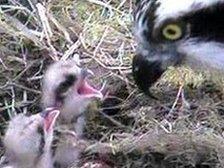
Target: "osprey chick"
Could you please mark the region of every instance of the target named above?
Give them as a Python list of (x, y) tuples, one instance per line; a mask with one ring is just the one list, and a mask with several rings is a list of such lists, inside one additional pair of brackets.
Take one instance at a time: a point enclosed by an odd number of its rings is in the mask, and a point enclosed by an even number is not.
[(18, 168), (53, 168), (53, 163), (51, 153), (51, 145), (53, 138), (53, 127), (57, 118), (59, 114), (59, 110), (54, 110), (49, 108), (42, 112), (34, 115), (28, 116), (23, 115), (25, 114), (20, 114), (13, 118), (9, 123), (4, 139), (4, 145), (6, 149), (5, 159), (7, 163), (5, 167)]
[[(91, 86), (87, 81), (88, 76), (94, 74), (90, 70), (79, 67), (73, 59), (64, 61), (63, 60), (53, 63), (47, 70), (44, 76), (42, 89), (43, 91), (42, 100), (44, 108), (49, 107), (53, 107), (60, 110), (59, 122), (64, 124), (68, 124), (77, 121), (78, 118), (83, 115), (83, 113), (86, 109), (86, 108), (93, 99), (96, 98), (102, 99), (103, 95), (100, 90), (98, 90)], [(82, 128), (75, 128), (76, 133), (82, 132)], [(81, 125), (83, 124), (78, 124)]]
[(90, 70), (81, 68), (77, 65), (75, 60), (70, 59), (65, 61), (62, 60), (54, 63), (48, 68), (44, 76), (43, 83), (43, 95), (42, 99), (44, 108), (48, 107), (52, 107), (60, 110), (60, 115), (58, 120), (58, 124), (55, 132), (57, 132), (57, 136), (55, 136), (57, 141), (55, 145), (54, 154), (54, 163), (56, 167), (67, 167), (76, 166), (79, 162), (80, 154), (83, 150), (79, 143), (81, 140), (84, 128), (85, 122), (85, 118), (84, 113), (87, 107), (92, 100), (96, 98), (102, 99), (103, 95), (100, 90), (98, 90), (91, 86), (87, 81), (88, 76), (93, 74)]

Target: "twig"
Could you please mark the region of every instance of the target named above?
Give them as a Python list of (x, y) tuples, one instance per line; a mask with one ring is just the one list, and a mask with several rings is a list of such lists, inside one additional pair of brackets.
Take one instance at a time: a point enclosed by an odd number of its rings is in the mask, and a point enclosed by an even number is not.
[(10, 83), (8, 84), (19, 88), (25, 90), (32, 92), (36, 94), (39, 94), (40, 96), (41, 92), (42, 91), (40, 91), (26, 87), (25, 86), (14, 83)]
[(28, 39), (32, 41), (38, 46), (42, 48), (44, 48), (44, 44), (41, 42), (39, 40), (36, 36), (36, 35), (33, 34), (31, 29), (28, 28), (17, 19), (10, 16), (6, 14), (3, 14), (4, 18), (5, 17), (8, 24), (4, 23), (5, 22), (0, 21), (0, 25), (4, 28), (5, 32), (6, 32), (12, 35), (15, 35), (15, 33), (16, 32), (12, 31), (12, 28), (8, 26), (11, 24), (14, 29), (17, 29), (14, 31), (18, 31), (17, 33), (21, 35), (22, 35)]
[(81, 43), (78, 39), (66, 52), (65, 50), (65, 54), (61, 57), (61, 60), (67, 60), (69, 56), (73, 54), (76, 49), (81, 45)]
[[(23, 91), (23, 102), (27, 102), (27, 91)], [(23, 107), (23, 114), (27, 114), (27, 107), (25, 107), (27, 106)]]
[(53, 60), (57, 61), (59, 60), (58, 56), (57, 51), (51, 43), (51, 38), (53, 35), (47, 16), (47, 11), (45, 7), (40, 3), (39, 3), (36, 5), (38, 13), (40, 17), (41, 23), (42, 21), (43, 31), (46, 37), (47, 43), (49, 46), (51, 50), (52, 54), (53, 55), (50, 55)]
[(60, 31), (64, 34), (64, 36), (68, 43), (73, 44), (73, 41), (71, 39), (69, 34), (63, 26), (55, 19), (51, 13), (48, 13), (49, 20), (53, 22), (54, 24), (58, 29)]
[(180, 86), (175, 100), (169, 113), (172, 113), (178, 102), (181, 96), (182, 91), (184, 86), (184, 84), (180, 84), (182, 85)]
[(216, 135), (208, 134), (200, 134), (189, 132), (185, 134), (181, 133), (176, 133), (168, 134), (164, 132), (158, 131), (160, 132), (155, 132), (155, 130), (151, 130), (146, 133), (137, 136), (131, 135), (128, 137), (119, 141), (115, 141), (110, 143), (102, 143), (96, 142), (98, 143), (93, 144), (86, 148), (86, 152), (93, 153), (100, 153), (102, 154), (111, 153), (115, 154), (119, 152), (125, 153), (129, 153), (135, 150), (145, 151), (144, 150), (154, 151), (167, 154), (171, 154), (183, 152), (188, 149), (192, 149), (203, 153), (205, 147), (212, 148), (209, 150), (214, 150), (220, 149), (224, 150), (224, 142), (222, 137)]
[(102, 112), (99, 113), (102, 114), (104, 117), (108, 119), (115, 125), (122, 128), (126, 128), (130, 130), (132, 129), (128, 127), (117, 121), (111, 117), (106, 114)]
[(89, 1), (91, 3), (95, 3), (96, 4), (104, 7), (105, 8), (112, 9), (120, 14), (124, 13), (123, 12), (115, 8), (114, 7), (103, 2), (98, 0), (86, 0)]

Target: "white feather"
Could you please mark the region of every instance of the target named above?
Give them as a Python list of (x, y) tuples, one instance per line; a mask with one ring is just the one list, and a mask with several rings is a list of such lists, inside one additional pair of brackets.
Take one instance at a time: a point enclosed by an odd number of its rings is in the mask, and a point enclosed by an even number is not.
[(197, 6), (197, 10), (204, 8), (216, 3), (220, 2), (224, 2), (224, 0), (157, 0), (157, 3), (160, 3), (160, 5), (156, 11), (156, 15), (157, 17), (155, 23), (155, 27), (159, 26), (160, 24), (161, 23), (168, 18), (176, 18), (180, 17), (180, 16), (190, 12), (190, 11), (194, 10), (193, 6)]
[(208, 66), (210, 71), (212, 68), (213, 70), (220, 71), (224, 71), (224, 44), (216, 42), (207, 42), (203, 41), (201, 42), (195, 39), (196, 40), (189, 40), (183, 43), (178, 47), (178, 51), (186, 55), (186, 63), (192, 66), (192, 67), (196, 67), (201, 69), (205, 69), (206, 70)]

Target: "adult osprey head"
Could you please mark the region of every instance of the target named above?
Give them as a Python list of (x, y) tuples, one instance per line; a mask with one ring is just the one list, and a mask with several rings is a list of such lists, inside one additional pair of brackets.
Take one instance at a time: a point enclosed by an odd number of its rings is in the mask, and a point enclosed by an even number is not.
[(170, 66), (176, 66), (185, 63), (192, 66), (209, 68), (224, 71), (224, 0), (147, 0), (137, 0), (136, 5), (136, 10), (134, 16), (135, 21), (134, 26), (135, 35), (138, 46), (136, 55), (133, 60), (133, 75), (138, 87), (146, 93), (149, 93), (149, 87), (158, 80), (166, 69)]

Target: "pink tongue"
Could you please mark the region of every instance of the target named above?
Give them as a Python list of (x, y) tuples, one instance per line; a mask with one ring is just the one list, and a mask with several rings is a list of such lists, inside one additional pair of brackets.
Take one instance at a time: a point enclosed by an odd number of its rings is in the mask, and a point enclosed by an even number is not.
[(103, 98), (103, 94), (101, 93), (102, 92), (94, 88), (85, 81), (83, 81), (82, 85), (79, 87), (78, 92), (79, 94), (87, 97), (92, 97)]

